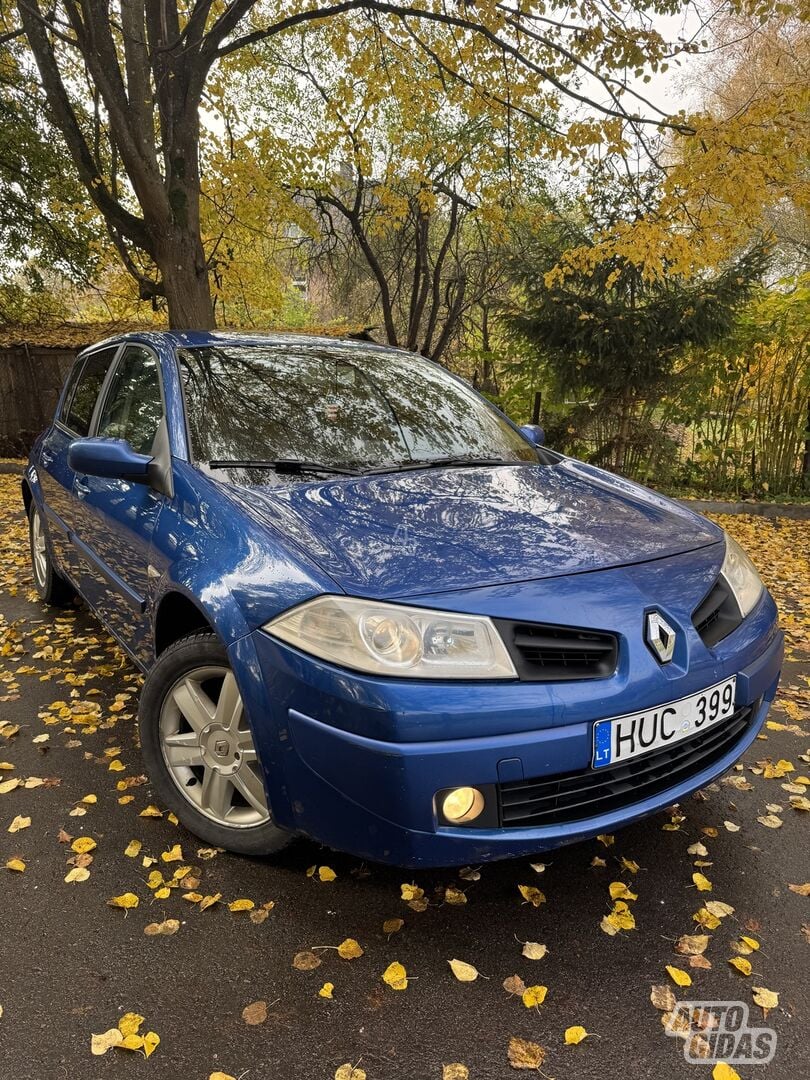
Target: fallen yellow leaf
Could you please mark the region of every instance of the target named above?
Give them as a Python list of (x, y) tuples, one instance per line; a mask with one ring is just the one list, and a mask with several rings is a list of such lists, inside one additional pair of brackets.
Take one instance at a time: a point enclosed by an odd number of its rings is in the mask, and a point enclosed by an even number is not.
[(101, 1034), (93, 1034), (91, 1037), (91, 1053), (96, 1056), (100, 1056), (106, 1053), (111, 1047), (120, 1045), (124, 1041), (124, 1036), (118, 1028), (113, 1028)]
[(734, 913), (735, 910), (732, 906), (720, 901), (707, 901), (705, 905), (706, 909), (713, 915), (719, 918), (723, 918)]
[(692, 956), (701, 955), (707, 948), (710, 940), (709, 935), (683, 935), (675, 942), (675, 951), (681, 954)]
[(331, 868), (327, 866), (320, 866), (318, 872), (318, 876), (321, 882), (330, 882), (336, 880), (336, 872)]
[(576, 1045), (583, 1041), (589, 1034), (584, 1027), (578, 1026), (572, 1026), (567, 1028), (564, 1034), (564, 1040), (567, 1045)]
[(729, 964), (734, 967), (745, 976), (750, 976), (752, 972), (752, 965), (748, 960), (741, 956), (736, 956), (728, 960)]
[(692, 985), (692, 980), (688, 973), (671, 965), (667, 965), (666, 970), (674, 982), (681, 987), (687, 987)]
[(356, 940), (349, 938), (343, 941), (337, 948), (338, 955), (343, 959), (349, 960), (361, 957), (365, 952)]
[(529, 959), (536, 960), (540, 960), (547, 954), (548, 950), (546, 945), (530, 941), (523, 943), (522, 955)]
[(530, 1008), (541, 1005), (545, 1000), (548, 990), (547, 986), (535, 985), (526, 988), (522, 996), (522, 1000), (525, 1007)]
[(94, 850), (97, 846), (97, 842), (90, 837), (83, 836), (74, 840), (71, 846), (72, 850), (79, 854), (84, 854)]
[(325, 982), (318, 992), (320, 997), (328, 999), (333, 999), (334, 984), (330, 982)]
[(765, 1012), (778, 1006), (779, 1002), (779, 997), (777, 993), (763, 987), (753, 987), (752, 992), (753, 999)]
[(523, 885), (518, 885), (519, 892), (525, 900), (537, 908), (546, 902), (546, 898), (542, 891), (533, 886)]
[(8, 870), (19, 872), (24, 872), (26, 868), (26, 864), (21, 858), (13, 857), (6, 861), (5, 866)]
[(452, 972), (458, 981), (467, 982), (471, 982), (477, 979), (479, 975), (478, 970), (471, 964), (456, 959), (447, 960)]
[(124, 1037), (137, 1033), (145, 1018), (140, 1014), (133, 1012), (127, 1012), (119, 1020), (118, 1027)]
[(709, 880), (701, 873), (693, 873), (691, 878), (699, 891), (712, 891), (713, 886)]
[(15, 833), (31, 826), (31, 818), (26, 816), (16, 815), (9, 827), (7, 831), (10, 833)]
[(112, 898), (107, 901), (108, 906), (124, 909), (129, 909), (136, 908), (139, 904), (139, 897), (131, 892), (128, 892)]
[(335, 1080), (367, 1080), (367, 1075), (365, 1071), (359, 1067), (353, 1066), (349, 1063), (345, 1063), (338, 1068), (335, 1073)]
[(250, 911), (255, 908), (255, 902), (249, 899), (238, 899), (228, 903), (228, 909), (232, 912), (239, 912)]
[(408, 980), (405, 968), (400, 962), (393, 961), (386, 969), (382, 976), (383, 981), (394, 990), (405, 990), (408, 985)]
[(611, 899), (636, 900), (638, 895), (634, 893), (623, 882), (612, 882), (609, 886), (609, 891)]
[(718, 1062), (714, 1067), (712, 1073), (712, 1080), (741, 1080), (740, 1075), (730, 1066), (724, 1062)]
[(151, 923), (144, 927), (144, 934), (148, 936), (170, 936), (176, 933), (180, 929), (180, 924), (179, 920), (173, 919), (167, 919), (160, 923)]
[(63, 880), (67, 883), (82, 882), (87, 880), (90, 875), (89, 871), (83, 867), (73, 867), (67, 874)]
[(416, 885), (406, 883), (401, 885), (401, 899), (406, 901), (421, 900), (424, 896), (424, 890)]

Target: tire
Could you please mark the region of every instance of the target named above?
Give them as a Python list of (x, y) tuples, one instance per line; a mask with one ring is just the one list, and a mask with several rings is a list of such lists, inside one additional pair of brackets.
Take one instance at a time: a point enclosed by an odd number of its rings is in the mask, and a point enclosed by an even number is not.
[(147, 676), (140, 698), (139, 725), (142, 753), (151, 781), (160, 801), (177, 815), (183, 826), (209, 845), (246, 855), (268, 855), (280, 851), (294, 839), (294, 834), (275, 825), (268, 809), (260, 763), (224, 646), (212, 632), (195, 632), (175, 642), (162, 653)]
[(32, 572), (35, 588), (40, 598), (47, 604), (62, 608), (71, 606), (76, 596), (75, 591), (68, 581), (54, 568), (50, 546), (44, 524), (43, 517), (33, 501), (29, 510), (29, 544)]

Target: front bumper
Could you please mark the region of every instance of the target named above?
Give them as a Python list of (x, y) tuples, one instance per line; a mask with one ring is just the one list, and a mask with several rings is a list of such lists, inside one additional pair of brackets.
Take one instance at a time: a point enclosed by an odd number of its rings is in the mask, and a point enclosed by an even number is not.
[[(504, 682), (473, 685), (383, 679), (350, 673), (304, 655), (258, 631), (234, 643), (230, 651), (264, 768), (272, 812), (278, 824), (364, 858), (410, 867), (456, 865), (527, 855), (610, 831), (676, 803), (726, 772), (758, 735), (777, 688), (784, 650), (773, 600), (766, 592), (744, 624), (710, 650), (686, 631), (684, 652), (668, 666), (657, 664), (639, 637), (638, 647), (627, 642), (617, 673), (609, 679), (560, 684)], [(705, 688), (733, 674), (737, 676), (736, 709), (749, 708), (743, 724), (711, 754), (690, 767), (673, 767), (671, 786), (660, 775), (650, 794), (630, 792), (625, 800), (593, 803), (593, 811), (576, 820), (556, 820), (540, 826), (452, 827), (440, 823), (434, 801), (438, 790), (465, 785), (482, 786), (501, 803), (502, 794), (524, 781), (539, 781), (580, 770), (589, 778), (593, 721), (667, 702)], [(660, 607), (683, 628), (686, 620), (674, 601)], [(463, 737), (447, 738), (452, 731), (465, 732)]]

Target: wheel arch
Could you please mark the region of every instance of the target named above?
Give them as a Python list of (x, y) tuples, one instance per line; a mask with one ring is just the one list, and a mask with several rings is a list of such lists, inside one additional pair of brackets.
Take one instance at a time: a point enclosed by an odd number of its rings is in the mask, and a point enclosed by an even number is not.
[(155, 610), (153, 626), (154, 640), (154, 653), (156, 658), (177, 640), (197, 631), (208, 630), (214, 633), (218, 633), (217, 629), (209, 615), (193, 600), (185, 593), (173, 588), (162, 595)]

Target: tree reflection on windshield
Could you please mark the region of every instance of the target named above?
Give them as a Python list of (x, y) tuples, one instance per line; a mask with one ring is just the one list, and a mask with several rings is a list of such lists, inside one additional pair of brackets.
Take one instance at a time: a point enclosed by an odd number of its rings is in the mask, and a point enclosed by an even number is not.
[[(288, 460), (315, 461), (333, 467), (371, 469), (445, 457), (490, 458), (511, 462), (537, 462), (535, 450), (470, 388), (420, 356), (362, 348), (287, 345), (233, 346), (184, 349), (179, 352), (193, 456), (200, 463)], [(253, 468), (248, 482), (257, 482)], [(234, 469), (233, 474), (245, 474), (246, 469)], [(272, 475), (258, 481), (271, 482)]]

